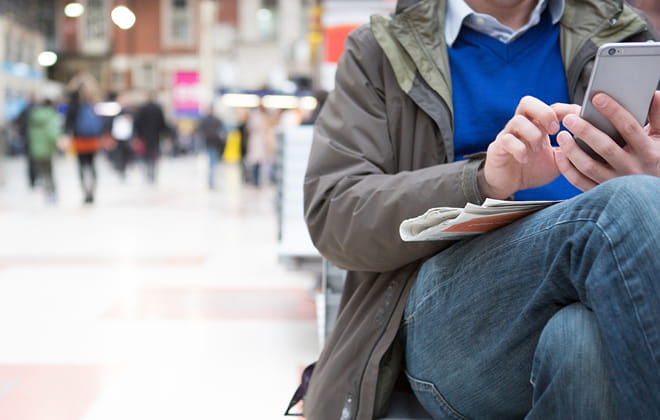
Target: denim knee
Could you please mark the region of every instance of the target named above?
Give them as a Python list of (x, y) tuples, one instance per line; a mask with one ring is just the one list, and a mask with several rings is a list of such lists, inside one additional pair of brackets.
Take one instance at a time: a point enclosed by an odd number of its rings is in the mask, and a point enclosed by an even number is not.
[(639, 235), (647, 235), (655, 230), (656, 221), (660, 218), (660, 178), (652, 176), (640, 175), (635, 175), (616, 178), (602, 184), (584, 194), (580, 212), (580, 216), (596, 221), (604, 229), (614, 228), (633, 233), (631, 239)]
[[(545, 412), (583, 413), (573, 418), (611, 418), (616, 412), (614, 406), (605, 349), (601, 339), (595, 315), (587, 307), (580, 303), (576, 303), (561, 309), (549, 320), (542, 332), (535, 352), (532, 369), (531, 380), (533, 387), (533, 405), (537, 414)], [(536, 415), (529, 418), (545, 418), (542, 416)]]
[(597, 200), (602, 199), (608, 202), (613, 201), (622, 205), (627, 208), (644, 208), (655, 212), (660, 202), (660, 178), (654, 176), (640, 175), (632, 175), (615, 178), (600, 185), (588, 193), (593, 195)]
[[(556, 365), (560, 363), (572, 370), (577, 368), (584, 363), (592, 364), (594, 359), (599, 359), (599, 354), (602, 348), (594, 314), (579, 302), (560, 309), (546, 324), (539, 339), (534, 358), (534, 367), (539, 368), (547, 364)], [(536, 381), (536, 372), (532, 371), (532, 382)]]
[(648, 175), (630, 175), (615, 178), (602, 184), (597, 188), (602, 188), (611, 192), (615, 192), (620, 190), (634, 192), (634, 195), (644, 199), (650, 199), (656, 196), (660, 189), (660, 178)]

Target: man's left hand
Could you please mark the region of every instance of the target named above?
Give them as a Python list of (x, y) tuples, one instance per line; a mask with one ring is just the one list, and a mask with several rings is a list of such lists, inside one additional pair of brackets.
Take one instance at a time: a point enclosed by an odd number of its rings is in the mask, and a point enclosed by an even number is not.
[(556, 137), (561, 148), (555, 149), (555, 159), (559, 170), (573, 185), (584, 191), (588, 190), (603, 182), (619, 176), (641, 174), (660, 176), (660, 91), (656, 91), (648, 117), (649, 123), (642, 128), (630, 113), (610, 97), (602, 93), (595, 95), (592, 100), (595, 107), (610, 120), (627, 143), (623, 148), (608, 136), (577, 115), (579, 107), (559, 104), (553, 108), (563, 121), (564, 126), (576, 136), (582, 139), (608, 163), (606, 164), (598, 162), (585, 153), (576, 143), (570, 133), (563, 131)]

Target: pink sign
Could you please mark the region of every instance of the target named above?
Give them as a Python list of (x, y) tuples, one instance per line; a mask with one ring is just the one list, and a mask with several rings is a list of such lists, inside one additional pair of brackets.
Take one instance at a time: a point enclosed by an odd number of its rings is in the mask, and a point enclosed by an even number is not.
[(199, 73), (195, 71), (189, 71), (187, 72), (177, 72), (175, 75), (173, 94), (174, 107), (177, 114), (197, 114), (199, 110), (199, 106), (200, 102), (199, 97)]

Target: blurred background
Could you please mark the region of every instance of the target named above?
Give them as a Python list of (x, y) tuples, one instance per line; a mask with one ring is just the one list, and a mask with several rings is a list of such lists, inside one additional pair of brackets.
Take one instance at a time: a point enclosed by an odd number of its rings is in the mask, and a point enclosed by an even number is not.
[[(333, 84), (335, 70), (348, 32), (374, 15), (391, 13), (395, 0), (177, 0), (0, 0), (0, 287), (0, 420), (281, 419), (305, 366), (315, 360), (334, 315), (338, 296), (327, 283), (340, 274), (330, 272), (307, 236), (302, 213), (302, 183), (314, 120)], [(660, 1), (638, 0), (634, 2), (660, 24)]]
[[(305, 366), (317, 359), (325, 328), (327, 299), (322, 289), (322, 262), (305, 231), (302, 213), (302, 180), (315, 116), (333, 82), (334, 70), (347, 32), (374, 13), (388, 13), (395, 3), (387, 1), (231, 0), (91, 0), (76, 2), (55, 0), (0, 1), (0, 391), (0, 420), (281, 419)], [(93, 115), (82, 115), (88, 104)]]

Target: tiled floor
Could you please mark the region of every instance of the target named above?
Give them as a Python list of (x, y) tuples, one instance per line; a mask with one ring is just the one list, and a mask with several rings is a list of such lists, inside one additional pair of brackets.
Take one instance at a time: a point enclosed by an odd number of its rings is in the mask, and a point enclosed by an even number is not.
[(276, 259), (277, 235), (273, 187), (258, 189), (242, 186), (237, 167), (228, 164), (219, 170), (220, 184), (213, 192), (205, 187), (206, 161), (201, 156), (162, 160), (157, 186), (148, 186), (137, 166), (123, 184), (106, 161), (100, 158), (97, 200), (92, 206), (83, 206), (73, 158), (63, 157), (55, 162), (59, 199), (55, 205), (48, 205), (41, 191), (27, 188), (25, 162), (10, 158), (0, 165), (5, 180), (0, 192), (0, 420), (134, 420), (279, 419), (297, 383), (299, 371), (316, 358), (318, 350), (313, 297), (314, 273), (289, 270)]

